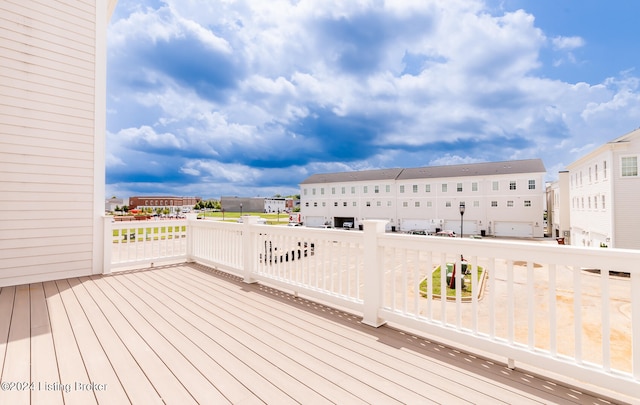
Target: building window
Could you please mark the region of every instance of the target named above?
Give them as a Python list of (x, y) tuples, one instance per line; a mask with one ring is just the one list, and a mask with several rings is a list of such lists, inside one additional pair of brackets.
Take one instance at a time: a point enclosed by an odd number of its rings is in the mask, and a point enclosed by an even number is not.
[(525, 200), (524, 202), (524, 206), (527, 207), (531, 207), (531, 200)]
[(605, 161), (603, 161), (603, 178), (607, 179), (607, 162)]
[(338, 202), (336, 202), (338, 201), (334, 202), (334, 207), (337, 207), (338, 206)]
[(353, 207), (356, 207), (357, 206), (357, 202), (355, 201), (353, 201), (352, 204)]
[(363, 186), (363, 193), (368, 193), (368, 186)]
[(306, 202), (305, 205), (307, 207), (309, 207), (309, 202)]
[(371, 205), (370, 201), (367, 201), (366, 203), (366, 207), (370, 207)]
[(356, 188), (357, 187), (353, 186), (351, 188), (351, 194), (355, 194), (356, 192)]
[(427, 207), (432, 207), (432, 202), (431, 201), (427, 201)]
[(602, 210), (603, 209), (607, 208), (605, 206), (605, 197), (603, 194), (601, 197), (602, 206)]
[(498, 207), (498, 202), (496, 201), (491, 201), (491, 207)]
[(507, 207), (513, 207), (514, 205), (514, 201), (510, 200), (508, 201), (507, 202)]
[(388, 194), (390, 191), (390, 185), (386, 185), (385, 188), (385, 190)]
[(450, 201), (446, 201), (445, 206), (446, 207), (451, 207), (451, 203)]
[(457, 192), (462, 192), (463, 190), (463, 188), (462, 183), (457, 183)]
[(448, 187), (446, 183), (442, 184), (442, 192), (447, 192)]
[(404, 193), (405, 188), (404, 185), (400, 185), (399, 189), (400, 191), (400, 193)]
[(331, 188), (331, 192), (334, 196), (336, 192), (335, 187), (333, 187)]
[(381, 207), (382, 203), (381, 205), (381, 201), (377, 201), (376, 204), (377, 207)]
[(478, 189), (478, 184), (477, 182), (473, 182), (472, 185), (472, 191), (476, 191), (477, 193)]
[(312, 190), (312, 195), (316, 195), (316, 190), (314, 187)]
[(314, 202), (314, 207), (317, 207), (318, 206), (317, 202)]
[(374, 193), (379, 193), (379, 186), (375, 185), (377, 186), (374, 186)]
[(403, 207), (406, 207), (404, 208), (408, 207), (408, 202), (404, 201), (406, 202), (403, 202)]
[(510, 181), (509, 188), (511, 190), (516, 190), (516, 181)]
[(598, 201), (597, 196), (594, 196), (594, 208), (597, 209), (598, 207)]
[(634, 177), (638, 176), (637, 156), (631, 156), (627, 157), (621, 157), (621, 173), (623, 177)]
[(390, 207), (392, 206), (392, 201), (388, 200), (390, 201), (387, 201), (387, 206)]
[(320, 194), (323, 195), (324, 195), (324, 188), (321, 188), (320, 190)]
[(412, 188), (413, 193), (417, 193), (418, 191), (418, 185), (413, 185)]
[(499, 182), (497, 181), (493, 181), (492, 186), (493, 191), (498, 191), (499, 189)]
[(428, 185), (425, 185), (425, 192), (430, 193), (431, 191), (431, 189), (430, 184), (426, 184)]
[(473, 207), (478, 207), (480, 206), (480, 202), (478, 200), (474, 200), (476, 201), (473, 201)]
[(420, 207), (420, 203), (419, 201), (415, 201), (414, 205), (417, 209), (418, 208)]
[(346, 194), (346, 189), (345, 187), (341, 187), (341, 194), (344, 194), (342, 195)]
[(597, 183), (598, 179), (598, 166), (596, 163), (594, 172), (595, 176), (595, 180)]
[(529, 180), (528, 183), (528, 189), (531, 190), (535, 190), (536, 188), (535, 180)]
[(326, 207), (326, 202), (322, 202), (322, 207)]
[(343, 207), (347, 207), (347, 203), (345, 200), (343, 203)]

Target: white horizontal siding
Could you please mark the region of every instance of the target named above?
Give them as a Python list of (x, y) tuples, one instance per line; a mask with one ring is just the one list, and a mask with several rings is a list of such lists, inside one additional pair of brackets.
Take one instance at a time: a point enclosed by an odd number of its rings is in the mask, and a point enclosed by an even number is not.
[(92, 273), (94, 263), (96, 178), (95, 174), (96, 44), (95, 2), (71, 0), (3, 0), (0, 6), (0, 285), (38, 281)]

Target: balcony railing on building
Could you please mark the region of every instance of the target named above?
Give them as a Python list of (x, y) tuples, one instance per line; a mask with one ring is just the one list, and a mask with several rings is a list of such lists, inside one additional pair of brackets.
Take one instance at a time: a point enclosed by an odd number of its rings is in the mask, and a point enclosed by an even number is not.
[[(520, 363), (588, 384), (605, 392), (618, 392), (634, 397), (640, 390), (640, 269), (640, 251), (585, 248), (528, 242), (447, 238), (385, 233), (385, 221), (365, 221), (364, 232), (297, 227), (280, 227), (256, 224), (256, 217), (245, 217), (244, 224), (194, 219), (116, 223), (105, 217), (105, 273), (128, 267), (155, 266), (172, 261), (194, 261), (243, 277), (246, 283), (261, 282), (361, 314), (363, 323), (376, 327), (388, 322), (400, 327), (416, 330), (464, 350), (505, 361), (511, 368)], [(433, 277), (435, 270), (441, 277)]]

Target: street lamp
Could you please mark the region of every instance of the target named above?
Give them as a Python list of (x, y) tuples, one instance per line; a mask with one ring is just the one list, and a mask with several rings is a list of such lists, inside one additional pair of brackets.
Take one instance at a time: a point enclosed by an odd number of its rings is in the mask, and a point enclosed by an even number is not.
[(243, 204), (241, 203), (240, 202), (241, 216), (242, 218), (243, 212)]
[(225, 212), (224, 208), (221, 208), (222, 215), (223, 217), (223, 222), (225, 219), (224, 212)]
[(460, 235), (461, 233), (461, 239), (463, 236), (463, 216), (465, 212), (465, 202), (460, 202), (459, 209), (459, 210), (461, 217), (461, 230)]

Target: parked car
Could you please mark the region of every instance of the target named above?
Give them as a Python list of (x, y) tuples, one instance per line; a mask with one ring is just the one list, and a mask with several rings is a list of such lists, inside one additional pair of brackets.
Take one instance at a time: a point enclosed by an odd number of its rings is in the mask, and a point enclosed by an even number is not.
[(343, 228), (346, 229), (352, 229), (354, 225), (353, 222), (344, 222), (343, 224)]
[(443, 230), (445, 231), (440, 231), (434, 234), (435, 236), (446, 237), (456, 237), (456, 235), (454, 231), (448, 230)]
[(290, 222), (289, 221), (288, 226), (293, 227), (303, 226), (302, 225), (302, 223), (298, 222)]
[(427, 235), (427, 232), (424, 230), (411, 230), (407, 232), (409, 233), (407, 234), (418, 235)]

